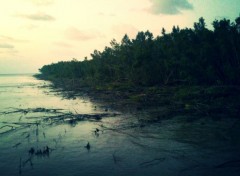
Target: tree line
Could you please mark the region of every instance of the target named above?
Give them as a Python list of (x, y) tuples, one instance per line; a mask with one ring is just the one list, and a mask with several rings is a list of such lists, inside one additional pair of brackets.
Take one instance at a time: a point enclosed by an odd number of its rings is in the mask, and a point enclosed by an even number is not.
[(110, 43), (110, 47), (106, 47), (103, 51), (94, 50), (89, 61), (86, 57), (84, 61), (75, 60), (55, 63), (45, 65), (39, 69), (42, 76), (48, 79), (64, 78), (79, 79), (91, 84), (125, 83), (133, 85), (147, 86), (170, 85), (240, 85), (240, 16), (233, 22), (227, 19), (216, 20), (212, 22), (213, 30), (207, 29), (204, 18), (200, 18), (199, 21), (194, 23), (194, 27), (181, 29), (177, 26), (173, 26), (172, 31), (169, 33), (163, 28), (160, 35), (154, 38), (153, 34), (149, 31), (143, 32), (139, 32), (134, 39), (130, 39), (126, 34), (119, 43), (113, 39)]

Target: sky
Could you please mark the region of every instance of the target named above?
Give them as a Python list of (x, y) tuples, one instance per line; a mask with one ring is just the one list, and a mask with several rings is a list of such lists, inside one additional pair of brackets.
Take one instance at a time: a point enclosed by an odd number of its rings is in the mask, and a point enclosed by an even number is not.
[(148, 30), (156, 36), (161, 34), (161, 29), (164, 27), (169, 33), (174, 25), (178, 25), (180, 28), (193, 27), (193, 23), (203, 16), (206, 21), (207, 27), (211, 28), (211, 23), (216, 19), (228, 18), (233, 22), (240, 14), (240, 0), (7, 0), (0, 3), (0, 74), (19, 73), (37, 73), (39, 68), (46, 64), (50, 64), (55, 62), (71, 60), (74, 58), (78, 60), (82, 60), (87, 56), (90, 60), (90, 55), (95, 49), (102, 51), (105, 46), (109, 46), (110, 40), (115, 39), (120, 42), (124, 34), (128, 34), (130, 38), (134, 38), (138, 31), (144, 31)]

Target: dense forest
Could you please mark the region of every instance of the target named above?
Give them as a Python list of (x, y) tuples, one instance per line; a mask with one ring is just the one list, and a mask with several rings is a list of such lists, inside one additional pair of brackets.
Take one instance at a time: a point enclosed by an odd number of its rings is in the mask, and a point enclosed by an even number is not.
[(44, 66), (39, 70), (44, 78), (50, 79), (63, 78), (68, 78), (82, 80), (85, 84), (90, 85), (116, 83), (125, 83), (130, 85), (143, 86), (180, 85), (240, 85), (240, 16), (233, 22), (227, 19), (216, 20), (212, 23), (213, 27), (211, 30), (206, 27), (205, 20), (201, 18), (195, 23), (193, 28), (189, 28), (181, 29), (177, 26), (173, 26), (171, 33), (166, 33), (166, 30), (163, 28), (160, 35), (156, 37), (149, 31), (138, 33), (135, 39), (130, 39), (126, 34), (119, 44), (115, 39), (110, 42), (111, 47), (105, 47), (104, 51), (99, 51), (95, 50), (91, 55), (91, 60), (86, 58), (82, 61), (73, 60), (64, 62), (63, 61)]

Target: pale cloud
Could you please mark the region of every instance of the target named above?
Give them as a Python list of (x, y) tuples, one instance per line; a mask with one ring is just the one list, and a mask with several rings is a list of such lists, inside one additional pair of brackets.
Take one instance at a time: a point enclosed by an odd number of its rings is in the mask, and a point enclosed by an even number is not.
[(187, 0), (150, 0), (152, 4), (151, 9), (150, 7), (150, 12), (154, 14), (168, 14), (170, 15), (177, 14), (181, 13), (182, 10), (191, 10), (193, 9), (193, 5)]
[(0, 49), (13, 49), (15, 47), (13, 45), (5, 43), (0, 43)]
[(72, 28), (68, 28), (65, 32), (65, 34), (67, 38), (73, 40), (84, 41), (93, 39), (101, 37), (103, 37), (103, 35), (98, 32), (86, 31), (80, 30), (74, 27), (70, 27)]
[(8, 58), (12, 56), (17, 56), (15, 55), (19, 52), (15, 49), (14, 45), (13, 45), (6, 43), (0, 43), (0, 60), (3, 59), (4, 59)]
[(18, 17), (24, 18), (32, 20), (41, 21), (54, 21), (55, 19), (54, 17), (45, 13), (41, 12), (34, 14), (28, 14), (30, 15), (25, 14), (21, 14), (15, 15)]

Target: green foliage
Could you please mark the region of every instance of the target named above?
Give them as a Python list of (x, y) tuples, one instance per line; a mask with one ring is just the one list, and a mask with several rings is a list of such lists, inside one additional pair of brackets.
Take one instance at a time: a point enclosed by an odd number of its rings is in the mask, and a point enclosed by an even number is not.
[(74, 59), (67, 62), (60, 62), (53, 64), (43, 66), (40, 70), (43, 76), (53, 79), (56, 78), (63, 78), (80, 79), (91, 85), (111, 84), (111, 88), (119, 87), (119, 83), (126, 85), (145, 86), (168, 85), (240, 85), (240, 20), (239, 16), (233, 23), (226, 19), (216, 20), (213, 23), (214, 31), (207, 29), (204, 19), (200, 18), (198, 22), (194, 23), (194, 29), (179, 29), (179, 27), (174, 26), (171, 33), (166, 33), (165, 29), (162, 29), (162, 35), (154, 38), (152, 33), (148, 31), (138, 33), (135, 39), (130, 39), (126, 34), (120, 43), (115, 40), (110, 41), (111, 47), (106, 47), (102, 52), (95, 50), (91, 55), (92, 59), (85, 58), (84, 61), (78, 61)]

